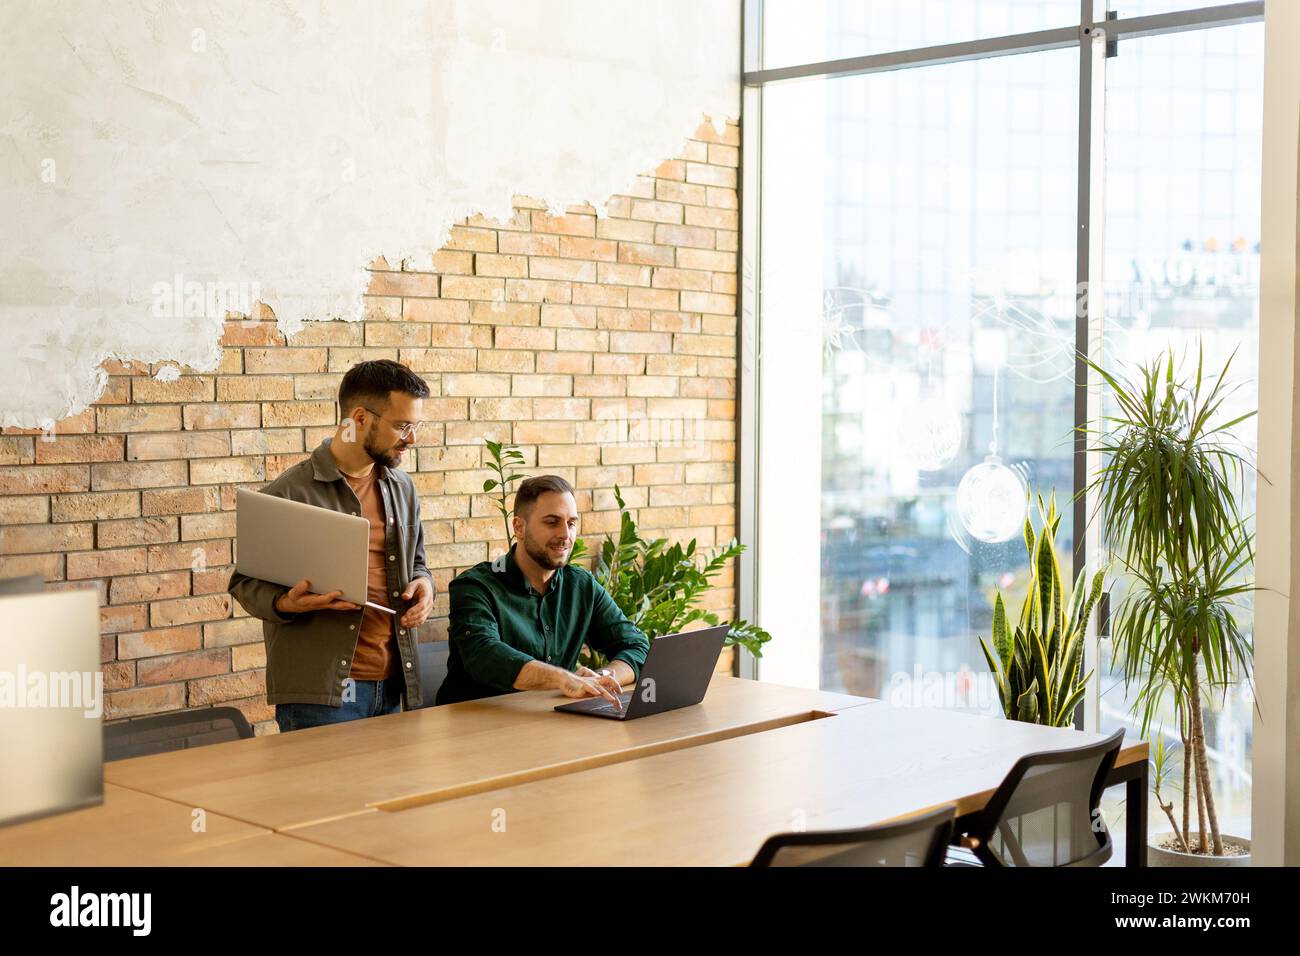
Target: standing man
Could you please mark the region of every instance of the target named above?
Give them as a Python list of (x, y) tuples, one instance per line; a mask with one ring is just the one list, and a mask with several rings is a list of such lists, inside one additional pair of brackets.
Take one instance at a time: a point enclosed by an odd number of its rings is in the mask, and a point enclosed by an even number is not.
[[(492, 562), (483, 562), (455, 577), (449, 586), (450, 608), (448, 673), (437, 695), (439, 705), (519, 690), (552, 689), (574, 698), (602, 696), (621, 709), (620, 686), (636, 682), (650, 643), (588, 571), (567, 563), (577, 530), (578, 516), (573, 488), (560, 476), (547, 475), (525, 479), (516, 490), (512, 526), (517, 543), (506, 554)], [(598, 672), (576, 666), (583, 643), (605, 655), (610, 665)]]
[(340, 423), (333, 437), (324, 439), (309, 458), (290, 468), (263, 489), (265, 493), (366, 518), (370, 522), (368, 600), (395, 610), (395, 615), (341, 600), (341, 591), (313, 594), (310, 581), (300, 580), (292, 588), (233, 573), (228, 590), (249, 614), (262, 620), (266, 652), (267, 701), (276, 706), (276, 719), (282, 732), (398, 712), (404, 692), (408, 707), (418, 707), (435, 688), (421, 688), (414, 628), (424, 622), (432, 608), (435, 587), (425, 562), (419, 500), (412, 478), (398, 467), (415, 441), (422, 418), (422, 399), (431, 394), (426, 383), (402, 364), (388, 359), (357, 363), (344, 376), (339, 391)]

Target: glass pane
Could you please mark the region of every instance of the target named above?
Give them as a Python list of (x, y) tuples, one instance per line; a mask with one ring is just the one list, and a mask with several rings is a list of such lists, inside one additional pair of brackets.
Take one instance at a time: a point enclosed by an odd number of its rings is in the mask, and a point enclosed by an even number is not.
[[(998, 703), (977, 639), (990, 633), (994, 595), (1000, 587), (1014, 617), (1027, 587), (1028, 562), (1021, 538), (1027, 482), (1069, 511), (1074, 333), (1077, 51), (1065, 50), (770, 88), (764, 93), (763, 324), (765, 343), (792, 327), (822, 352), (810, 374), (791, 354), (765, 355), (762, 385), (788, 397), (821, 388), (820, 685), (831, 689), (909, 704), (998, 712)], [(1072, 526), (1066, 517), (1056, 542), (1068, 573)], [(802, 600), (794, 590), (765, 597), (765, 615), (772, 601)], [(762, 445), (783, 441), (766, 418)]]
[[(1257, 407), (1263, 52), (1262, 23), (1127, 41), (1108, 63), (1107, 83), (1105, 268), (1106, 308), (1103, 365), (1146, 360), (1171, 347), (1195, 363), (1197, 346), (1203, 346), (1207, 370), (1218, 371), (1235, 349), (1230, 378), (1242, 386), (1224, 409), (1229, 418)], [(1208, 747), (1221, 832), (1249, 838), (1252, 704), (1247, 687), (1240, 686), (1206, 712)], [(1120, 673), (1109, 665), (1109, 642), (1102, 641), (1102, 730), (1132, 725)], [(1256, 450), (1256, 422), (1253, 418), (1236, 430), (1252, 461)], [(1169, 744), (1177, 756), (1181, 749), (1175, 716), (1168, 710), (1161, 715)], [(1254, 515), (1255, 481), (1248, 475), (1242, 512)], [(1168, 831), (1169, 822), (1153, 804), (1151, 832)], [(1166, 790), (1165, 797), (1181, 808), (1181, 796)], [(1242, 625), (1250, 631), (1249, 610)]]
[(763, 0), (763, 67), (771, 68), (1016, 34), (1079, 24), (1081, 7), (1078, 0), (873, 0)]
[(1135, 17), (1169, 13), (1221, 5), (1232, 2), (1238, 2), (1238, 0), (1107, 0), (1107, 9), (1116, 12), (1121, 20)]

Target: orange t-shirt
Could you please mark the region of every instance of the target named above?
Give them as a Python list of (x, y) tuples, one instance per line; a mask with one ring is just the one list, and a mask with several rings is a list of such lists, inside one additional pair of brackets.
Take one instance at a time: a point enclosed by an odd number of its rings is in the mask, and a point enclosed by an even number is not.
[[(360, 501), (363, 515), (370, 523), (367, 594), (369, 601), (389, 607), (393, 605), (387, 594), (385, 518), (382, 499), (376, 484), (378, 468), (372, 468), (368, 476), (362, 478), (344, 477)], [(392, 616), (367, 606), (364, 610), (350, 674), (355, 680), (381, 680), (395, 673), (397, 655)]]

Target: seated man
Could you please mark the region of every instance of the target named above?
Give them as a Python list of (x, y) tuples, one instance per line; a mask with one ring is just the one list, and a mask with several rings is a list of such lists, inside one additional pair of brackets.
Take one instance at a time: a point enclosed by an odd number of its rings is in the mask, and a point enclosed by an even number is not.
[[(572, 487), (560, 476), (538, 476), (523, 481), (517, 490), (512, 521), (516, 543), (507, 554), (491, 562), (483, 562), (457, 576), (449, 585), (450, 608), (448, 672), (435, 701), (441, 705), (519, 690), (552, 689), (574, 698), (603, 696), (619, 707), (620, 685), (635, 683), (650, 646), (647, 638), (628, 619), (592, 575), (583, 568), (566, 564), (576, 533), (578, 516)], [(583, 643), (606, 656), (609, 666), (598, 673), (585, 668), (575, 669)]]

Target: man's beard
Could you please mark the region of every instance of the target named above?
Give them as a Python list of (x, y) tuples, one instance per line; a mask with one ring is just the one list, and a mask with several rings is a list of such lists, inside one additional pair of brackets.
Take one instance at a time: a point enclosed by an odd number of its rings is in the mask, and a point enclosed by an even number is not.
[(373, 428), (363, 441), (363, 449), (375, 463), (383, 465), (388, 468), (399, 468), (401, 459), (393, 452), (397, 445), (387, 451), (378, 450), (373, 444)]
[(567, 560), (568, 552), (566, 552), (565, 557), (558, 560), (552, 557), (544, 542), (541, 546), (535, 545), (531, 538), (525, 538), (523, 542), (524, 548), (529, 557), (541, 567), (547, 570), (556, 570), (564, 566)]

